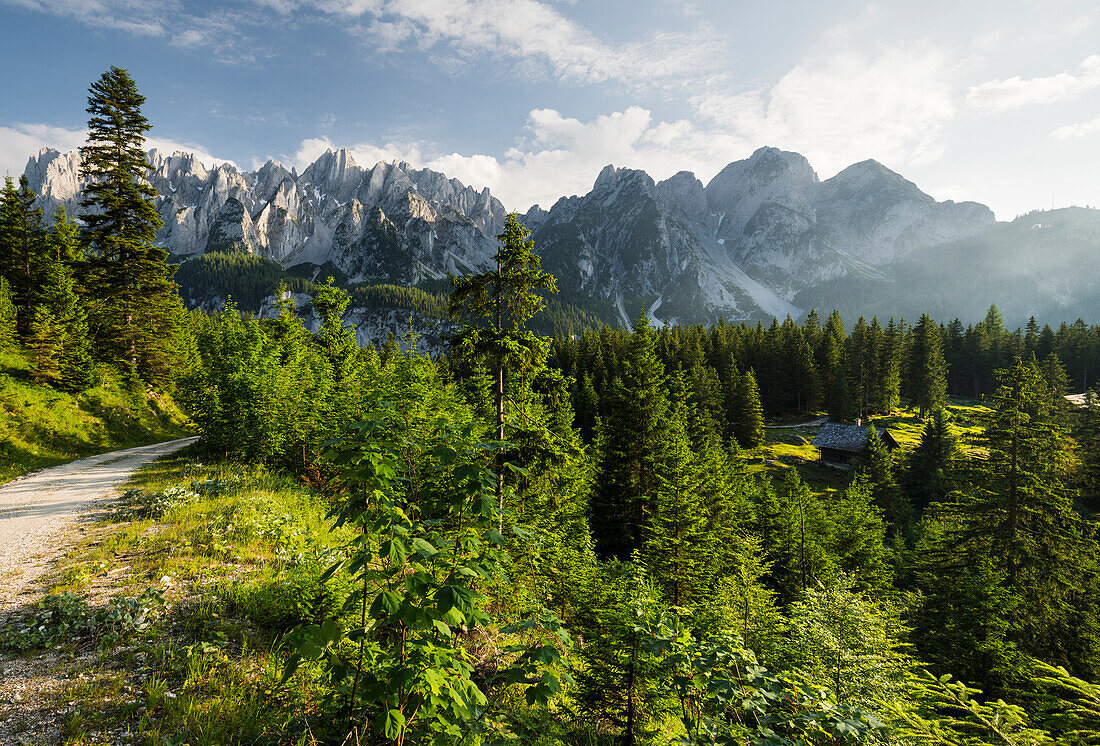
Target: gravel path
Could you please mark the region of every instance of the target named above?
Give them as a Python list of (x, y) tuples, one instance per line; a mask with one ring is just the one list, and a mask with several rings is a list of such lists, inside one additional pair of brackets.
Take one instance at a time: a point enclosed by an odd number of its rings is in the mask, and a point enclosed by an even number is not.
[(51, 563), (69, 549), (68, 535), (82, 513), (100, 501), (113, 497), (115, 490), (144, 464), (174, 452), (193, 442), (196, 437), (177, 440), (103, 454), (46, 469), (18, 479), (0, 487), (0, 614), (27, 602), (36, 593), (42, 593), (36, 581), (47, 572)]

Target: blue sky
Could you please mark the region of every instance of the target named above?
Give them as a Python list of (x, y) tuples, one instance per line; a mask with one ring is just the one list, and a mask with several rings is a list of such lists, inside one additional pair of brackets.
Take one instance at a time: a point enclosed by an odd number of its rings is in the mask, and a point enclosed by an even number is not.
[(0, 0), (0, 51), (7, 74), (0, 80), (0, 172), (21, 173), (28, 155), (45, 145), (69, 150), (81, 143), (87, 85), (112, 63), (130, 70), (146, 97), (154, 146), (194, 150), (207, 160), (223, 159), (249, 170), (270, 157), (301, 169), (327, 148), (348, 147), (363, 166), (395, 158), (434, 168), (475, 186), (488, 186), (509, 208), (548, 207), (558, 196), (586, 192), (603, 164), (643, 168), (659, 179), (689, 169), (705, 182), (725, 165), (766, 144), (802, 152), (824, 179), (865, 157), (878, 159), (939, 199), (973, 199), (990, 205), (1002, 220), (1033, 208), (1100, 203), (1100, 11), (1090, 2), (743, 2), (695, 0), (239, 0), (218, 3), (175, 0)]

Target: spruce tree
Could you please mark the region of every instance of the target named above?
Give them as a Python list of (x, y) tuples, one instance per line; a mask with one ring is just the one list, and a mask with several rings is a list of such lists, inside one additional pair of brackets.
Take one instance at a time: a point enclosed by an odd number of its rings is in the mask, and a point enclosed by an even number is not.
[[(458, 350), (476, 360), (486, 361), (491, 371), (495, 412), (494, 423), (497, 442), (505, 442), (506, 375), (522, 376), (542, 366), (548, 353), (548, 341), (526, 329), (527, 322), (546, 305), (538, 292), (557, 292), (555, 278), (542, 270), (528, 229), (519, 222), (517, 213), (511, 213), (507, 218), (504, 229), (497, 237), (500, 246), (494, 257), (495, 269), (483, 273), (452, 278), (453, 289), (449, 306), (450, 317), (463, 320), (465, 326), (455, 340)], [(504, 493), (503, 451), (498, 454), (496, 496), (503, 521)]]
[(894, 474), (894, 468), (892, 455), (882, 439), (877, 428), (873, 424), (866, 427), (867, 435), (864, 451), (864, 456), (870, 487), (875, 503), (883, 510), (888, 521), (896, 526), (908, 527), (911, 521), (911, 509), (899, 489)]
[(749, 449), (758, 447), (765, 442), (764, 416), (756, 381), (753, 371), (749, 370), (738, 378), (734, 410), (736, 418), (732, 425), (733, 435), (741, 448)]
[(1081, 671), (1100, 670), (1100, 657), (1097, 653), (1096, 619), (1082, 618), (1078, 610), (1091, 607), (1086, 600), (1094, 583), (1096, 540), (1075, 509), (1065, 483), (1068, 473), (1070, 444), (1054, 413), (1041, 372), (1017, 359), (1011, 367), (997, 372), (1001, 384), (994, 396), (983, 440), (988, 456), (974, 465), (969, 476), (970, 484), (958, 502), (942, 503), (938, 511), (947, 523), (947, 533), (941, 548), (941, 567), (957, 566), (960, 561), (973, 565), (982, 555), (991, 557), (1007, 591), (1020, 602), (1010, 616), (1008, 636), (1022, 652)]
[(53, 260), (62, 264), (74, 271), (81, 265), (85, 258), (80, 233), (80, 228), (67, 214), (63, 204), (57, 207), (54, 213), (53, 222), (46, 237), (46, 245), (49, 257)]
[[(76, 291), (76, 282), (69, 267), (50, 255), (46, 260), (35, 315), (36, 323), (41, 324), (43, 329), (49, 329), (51, 351), (56, 357), (56, 374), (44, 375), (43, 379), (58, 388), (73, 392), (81, 391), (89, 387), (92, 381), (93, 361), (87, 321), (83, 303)], [(33, 335), (40, 338), (40, 331)]]
[(704, 477), (699, 471), (688, 434), (685, 409), (681, 406), (672, 417), (665, 438), (663, 457), (657, 475), (658, 487), (646, 525), (644, 550), (642, 556), (656, 585), (663, 590), (663, 598), (674, 607), (690, 606), (701, 599), (709, 558), (705, 552), (707, 537), (707, 516), (702, 502), (701, 487)]
[(12, 300), (9, 283), (5, 277), (0, 276), (0, 350), (5, 350), (14, 346), (16, 338), (16, 308)]
[(647, 519), (660, 487), (659, 475), (666, 445), (670, 407), (665, 391), (666, 377), (665, 370), (656, 353), (656, 335), (644, 314), (635, 323), (623, 365), (622, 377), (613, 384), (612, 398), (606, 419), (602, 469), (592, 506), (592, 526), (598, 551), (606, 557), (630, 558), (632, 551), (641, 548)]
[(903, 484), (905, 493), (913, 507), (922, 513), (929, 504), (944, 500), (953, 487), (952, 472), (958, 453), (957, 439), (950, 424), (947, 411), (943, 407), (935, 409), (925, 423), (919, 444), (909, 456), (904, 474)]
[(36, 383), (54, 386), (61, 380), (61, 361), (63, 328), (51, 311), (45, 306), (37, 306), (32, 309), (33, 313), (26, 339), (33, 378)]
[(939, 328), (926, 312), (913, 329), (909, 360), (909, 374), (907, 378), (907, 391), (910, 404), (918, 407), (920, 417), (924, 418), (926, 414), (945, 404), (947, 384), (947, 366), (944, 358), (941, 333)]
[(109, 362), (123, 364), (136, 375), (152, 383), (171, 377), (175, 363), (172, 344), (177, 332), (180, 305), (164, 250), (155, 245), (156, 233), (162, 223), (156, 209), (157, 191), (143, 179), (148, 170), (144, 152), (145, 134), (151, 126), (140, 110), (146, 100), (127, 71), (113, 66), (90, 86), (88, 99), (89, 129), (87, 144), (81, 148), (82, 163), (81, 174), (87, 181), (81, 200), (83, 229), (81, 237), (90, 254), (88, 283), (96, 351)]
[(21, 336), (29, 335), (37, 297), (37, 292), (46, 252), (41, 210), (34, 207), (36, 196), (30, 189), (26, 176), (20, 176), (18, 190), (10, 177), (6, 177), (0, 201), (0, 274), (8, 280), (13, 303), (17, 311), (16, 328)]

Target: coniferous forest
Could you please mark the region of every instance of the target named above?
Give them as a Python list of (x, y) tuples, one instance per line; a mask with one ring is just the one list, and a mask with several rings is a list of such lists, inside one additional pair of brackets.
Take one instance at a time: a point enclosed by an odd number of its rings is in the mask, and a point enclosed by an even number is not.
[[(342, 320), (353, 293), (414, 305), (444, 301), (399, 287), (347, 289), (332, 281), (281, 287), (276, 313), (260, 319), (229, 301), (216, 313), (187, 311), (155, 236), (158, 219), (144, 174), (142, 96), (127, 71), (112, 67), (89, 90), (83, 215), (44, 218), (24, 180), (5, 182), (0, 217), (0, 346), (26, 356), (36, 383), (78, 393), (111, 370), (137, 384), (169, 393), (186, 408), (201, 437), (189, 459), (270, 469), (305, 484), (341, 541), (311, 555), (279, 559), (288, 579), (279, 591), (296, 610), (267, 640), (280, 664), (278, 687), (253, 706), (285, 709), (281, 724), (246, 742), (313, 743), (446, 744), (1100, 744), (1100, 400), (1065, 396), (1090, 390), (1100, 369), (1100, 328), (1079, 321), (1008, 330), (994, 305), (983, 320), (841, 319), (838, 313), (762, 323), (656, 328), (643, 316), (630, 328), (573, 329), (554, 337), (532, 331), (557, 286), (516, 214), (509, 216), (492, 270), (453, 278), (446, 309), (459, 328), (443, 356), (418, 352), (415, 338), (362, 348)], [(820, 428), (824, 418), (858, 426), (865, 441), (843, 467), (824, 465), (799, 428)], [(240, 267), (240, 298), (252, 307), (276, 271), (247, 256), (225, 255), (207, 263)], [(320, 329), (306, 330), (288, 291), (309, 291)], [(910, 431), (895, 450), (890, 428), (904, 420)]]

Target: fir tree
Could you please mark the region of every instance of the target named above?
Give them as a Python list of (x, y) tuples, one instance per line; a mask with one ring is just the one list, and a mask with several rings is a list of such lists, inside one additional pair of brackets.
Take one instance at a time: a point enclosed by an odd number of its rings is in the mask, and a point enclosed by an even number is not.
[(144, 152), (145, 134), (151, 126), (140, 110), (145, 101), (128, 72), (113, 66), (91, 85), (88, 99), (89, 131), (87, 144), (81, 148), (82, 162), (81, 175), (88, 180), (81, 199), (83, 228), (82, 238), (90, 254), (88, 286), (92, 304), (93, 330), (97, 351), (109, 361), (122, 363), (146, 381), (160, 381), (172, 376), (174, 365), (173, 345), (181, 306), (163, 250), (155, 245), (156, 233), (162, 223), (156, 209), (157, 191), (143, 179), (148, 169)]
[(46, 252), (41, 210), (33, 206), (37, 196), (30, 189), (26, 176), (21, 176), (17, 190), (10, 177), (6, 177), (0, 203), (0, 274), (8, 280), (13, 303), (17, 311), (16, 324), (17, 332), (23, 336), (29, 335), (43, 262)]
[(918, 407), (921, 419), (928, 413), (945, 404), (946, 396), (947, 367), (943, 354), (942, 338), (939, 328), (928, 314), (923, 314), (913, 330), (913, 340), (910, 348), (909, 365), (909, 375), (907, 379), (908, 397), (910, 403)]
[(738, 378), (734, 410), (736, 418), (733, 422), (732, 429), (735, 438), (740, 447), (747, 449), (755, 448), (763, 444), (765, 439), (764, 418), (762, 407), (754, 373), (751, 369)]
[(612, 399), (606, 420), (602, 470), (592, 507), (592, 525), (597, 548), (603, 556), (629, 558), (632, 551), (641, 548), (645, 525), (660, 485), (659, 474), (666, 444), (670, 406), (665, 393), (666, 377), (663, 365), (657, 358), (655, 333), (644, 315), (635, 323), (623, 367), (622, 377), (613, 384)]
[[(517, 213), (510, 213), (503, 231), (497, 237), (500, 247), (494, 256), (496, 269), (488, 272), (452, 278), (454, 288), (450, 301), (450, 316), (464, 320), (464, 328), (456, 338), (458, 348), (475, 359), (488, 361), (493, 379), (494, 419), (496, 439), (501, 443), (505, 441), (506, 374), (521, 376), (543, 366), (548, 350), (547, 340), (526, 329), (527, 322), (545, 305), (538, 292), (557, 292), (555, 278), (540, 269), (540, 259), (535, 253), (529, 230), (519, 222)], [(504, 471), (502, 450), (498, 455), (496, 496), (502, 517), (504, 502)]]
[(957, 439), (952, 429), (946, 409), (940, 408), (935, 409), (924, 425), (920, 443), (909, 456), (904, 474), (904, 490), (914, 508), (921, 513), (930, 503), (943, 501), (953, 488), (952, 471), (958, 452)]

